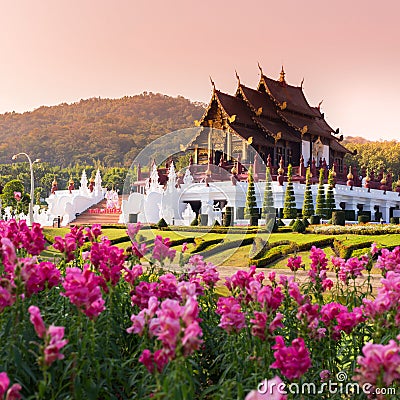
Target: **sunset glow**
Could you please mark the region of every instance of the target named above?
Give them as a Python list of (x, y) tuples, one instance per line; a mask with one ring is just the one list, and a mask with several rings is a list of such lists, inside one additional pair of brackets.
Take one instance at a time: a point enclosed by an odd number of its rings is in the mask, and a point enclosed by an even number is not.
[(17, 2), (7, 1), (2, 3), (0, 18), (0, 45), (2, 56), (0, 67), (0, 112), (24, 112), (46, 105), (53, 105), (96, 96), (114, 98), (150, 91), (174, 96), (181, 95), (195, 101), (208, 102), (211, 94), (210, 74), (218, 89), (234, 94), (237, 85), (235, 68), (244, 84), (254, 87), (259, 79), (258, 61), (266, 75), (276, 79), (283, 63), (288, 83), (299, 86), (304, 76), (304, 90), (309, 102), (315, 106), (323, 99), (322, 108), (327, 120), (336, 130), (338, 126), (344, 135), (361, 136), (371, 139), (400, 139), (400, 125), (397, 113), (400, 61), (398, 46), (400, 31), (398, 20), (400, 5), (394, 0), (380, 2), (348, 1), (323, 2), (314, 0), (281, 2), (268, 0), (232, 1), (145, 1), (65, 0), (36, 2), (22, 0)]

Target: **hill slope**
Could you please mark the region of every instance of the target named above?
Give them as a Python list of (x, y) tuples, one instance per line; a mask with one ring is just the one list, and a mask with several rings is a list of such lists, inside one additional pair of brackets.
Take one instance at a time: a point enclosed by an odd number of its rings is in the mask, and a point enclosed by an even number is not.
[(13, 154), (24, 151), (37, 158), (55, 165), (64, 166), (79, 163), (92, 163), (93, 159), (99, 159), (104, 165), (130, 165), (135, 156), (145, 145), (163, 134), (179, 129), (193, 126), (193, 121), (200, 118), (204, 109), (204, 105), (192, 102), (180, 96), (176, 98), (146, 92), (140, 95), (125, 97), (118, 99), (107, 99), (93, 98), (72, 104), (65, 104), (49, 107), (41, 107), (33, 111), (20, 114), (12, 112), (0, 115), (0, 132), (2, 139), (0, 146), (0, 163), (9, 163)]

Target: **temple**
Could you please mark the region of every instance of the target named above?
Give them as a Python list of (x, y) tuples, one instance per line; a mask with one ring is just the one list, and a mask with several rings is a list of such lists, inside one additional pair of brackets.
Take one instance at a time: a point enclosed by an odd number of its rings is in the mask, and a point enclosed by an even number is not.
[[(149, 161), (145, 159), (137, 161), (137, 179), (131, 182), (129, 199), (123, 202), (121, 222), (136, 219), (140, 221), (154, 223), (163, 218), (170, 224), (187, 225), (195, 218), (207, 215), (209, 225), (226, 212), (228, 206), (232, 213), (232, 222), (238, 226), (250, 223), (244, 216), (249, 166), (251, 166), (256, 184), (256, 198), (257, 206), (260, 216), (266, 184), (266, 172), (273, 178), (271, 187), (276, 215), (282, 218), (288, 167), (292, 166), (295, 202), (298, 215), (302, 213), (307, 168), (310, 168), (313, 202), (316, 202), (318, 178), (322, 169), (325, 191), (329, 188), (328, 175), (330, 170), (334, 183), (335, 209), (345, 211), (346, 222), (355, 222), (360, 215), (367, 215), (369, 220), (377, 222), (389, 222), (391, 217), (400, 217), (400, 179), (394, 184), (391, 172), (359, 170), (354, 166), (344, 164), (345, 156), (352, 153), (341, 144), (343, 137), (327, 123), (320, 109), (321, 103), (316, 107), (311, 106), (304, 95), (302, 82), (299, 87), (287, 84), (283, 67), (277, 80), (267, 77), (260, 68), (260, 79), (256, 90), (242, 84), (237, 73), (237, 88), (234, 96), (218, 91), (212, 79), (212, 94), (211, 99), (201, 119), (195, 122), (195, 127), (187, 129), (190, 139), (183, 145), (184, 136), (180, 130), (165, 136), (163, 146), (153, 147), (147, 154), (155, 154), (162, 148), (169, 152), (164, 166), (158, 165), (154, 159), (148, 171), (142, 173), (140, 165), (144, 165)], [(189, 164), (185, 170), (175, 171), (174, 165), (184, 153), (190, 154)], [(181, 143), (178, 151), (171, 150), (175, 143)], [(259, 224), (266, 223), (260, 217)]]
[[(350, 153), (340, 142), (344, 137), (338, 135), (339, 129), (333, 130), (325, 120), (319, 106), (315, 107), (310, 106), (305, 97), (302, 86), (293, 86), (288, 84), (285, 79), (285, 74), (283, 66), (278, 80), (274, 80), (265, 76), (259, 66), (261, 74), (257, 89), (250, 88), (242, 84), (236, 73), (238, 84), (236, 92), (233, 96), (222, 92), (216, 89), (214, 82), (212, 96), (208, 106), (201, 120), (196, 123), (200, 126), (222, 130), (225, 136), (211, 139), (212, 131), (202, 132), (190, 143), (189, 149), (194, 151), (194, 164), (205, 164), (210, 163), (218, 165), (223, 164), (230, 165), (236, 160), (246, 164), (253, 161), (254, 155), (252, 150), (257, 152), (266, 164), (273, 168), (279, 166), (282, 160), (284, 168), (289, 165), (298, 166), (302, 163), (311, 167), (313, 163), (317, 167), (324, 165), (331, 167), (335, 166), (336, 173), (343, 173), (344, 157), (346, 153)], [(252, 144), (251, 149), (245, 144)]]

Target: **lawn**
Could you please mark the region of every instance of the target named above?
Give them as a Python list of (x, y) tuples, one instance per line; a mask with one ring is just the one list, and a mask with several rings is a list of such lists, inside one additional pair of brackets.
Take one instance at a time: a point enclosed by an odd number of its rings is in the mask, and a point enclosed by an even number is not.
[[(391, 234), (377, 235), (360, 235), (350, 234), (328, 235), (309, 233), (305, 234), (301, 234), (289, 232), (268, 234), (263, 233), (251, 234), (230, 233), (226, 234), (222, 233), (214, 233), (155, 230), (147, 229), (140, 231), (141, 241), (152, 241), (157, 235), (174, 240), (178, 240), (186, 238), (200, 238), (206, 242), (210, 241), (210, 245), (205, 248), (206, 251), (214, 248), (218, 248), (219, 244), (212, 244), (212, 241), (218, 239), (225, 241), (223, 242), (243, 240), (244, 238), (257, 237), (262, 239), (270, 244), (286, 241), (294, 242), (299, 245), (307, 244), (311, 245), (315, 242), (322, 239), (333, 237), (347, 247), (366, 243), (365, 247), (354, 250), (353, 256), (358, 256), (366, 252), (369, 247), (370, 242), (376, 242), (379, 246), (384, 247), (400, 245), (400, 235)], [(249, 263), (249, 255), (252, 249), (252, 245), (247, 244), (234, 248), (220, 251), (218, 254), (206, 255), (206, 260), (217, 265), (225, 265), (235, 267), (246, 267)], [(112, 241), (116, 241), (118, 247), (125, 249), (129, 247), (131, 243), (125, 229), (109, 228), (103, 228), (103, 236), (108, 237)], [(67, 228), (44, 228), (44, 232), (47, 238), (53, 238), (56, 236), (63, 236), (70, 230)], [(282, 255), (282, 258), (266, 266), (273, 268), (286, 268), (286, 264), (288, 257), (294, 256), (294, 253)], [(44, 255), (52, 260), (58, 253), (50, 245), (44, 253)], [(308, 257), (309, 251), (303, 251), (296, 254), (301, 255), (307, 268), (310, 262)], [(195, 244), (188, 242), (188, 250), (189, 254), (196, 254)], [(333, 248), (328, 246), (323, 248), (327, 254), (328, 258), (334, 254)], [(181, 244), (173, 247), (178, 251), (181, 249)]]

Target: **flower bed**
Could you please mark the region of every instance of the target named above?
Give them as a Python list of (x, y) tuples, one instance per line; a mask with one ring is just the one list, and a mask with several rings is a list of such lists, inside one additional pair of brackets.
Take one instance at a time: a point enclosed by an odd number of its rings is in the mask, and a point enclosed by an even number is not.
[[(310, 250), (311, 265), (307, 280), (301, 284), (295, 276), (304, 263), (299, 256), (288, 259), (288, 275), (258, 273), (255, 267), (237, 272), (224, 282), (230, 296), (217, 296), (219, 276), (215, 266), (204, 262), (201, 256), (193, 255), (185, 266), (182, 256), (179, 274), (167, 271), (177, 252), (169, 247), (170, 241), (157, 236), (150, 252), (145, 243), (132, 242), (132, 253), (126, 254), (101, 236), (101, 227), (82, 228), (74, 227), (64, 238), (56, 237), (53, 245), (60, 253), (59, 259), (52, 262), (41, 257), (46, 243), (39, 225), (27, 228), (25, 221), (17, 221), (0, 222), (1, 257), (0, 314), (0, 352), (2, 363), (0, 374), (0, 398), (73, 399), (255, 399), (263, 392), (264, 399), (340, 399), (347, 398), (366, 399), (369, 391), (369, 398), (398, 398), (398, 395), (382, 395), (382, 388), (399, 390), (400, 374), (399, 315), (400, 285), (400, 248), (378, 250), (374, 244), (368, 255), (357, 258), (328, 260), (323, 251), (315, 247)], [(381, 269), (383, 277), (377, 293), (372, 291), (370, 272), (373, 266)], [(132, 238), (138, 237), (139, 225), (131, 225), (128, 232)], [(327, 276), (328, 269), (336, 272), (336, 278), (333, 282)], [(363, 274), (367, 277), (361, 287), (355, 279)], [(151, 265), (146, 268), (141, 265), (144, 255)], [(91, 245), (89, 251), (81, 251), (89, 241)], [(358, 393), (347, 393), (347, 384)], [(343, 391), (328, 389), (335, 388), (341, 382)]]

